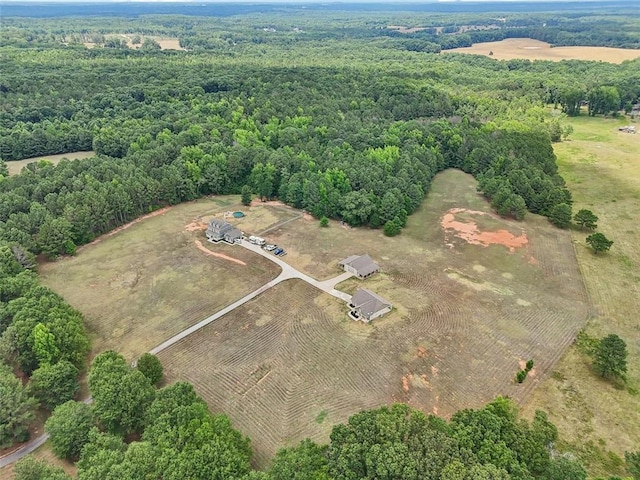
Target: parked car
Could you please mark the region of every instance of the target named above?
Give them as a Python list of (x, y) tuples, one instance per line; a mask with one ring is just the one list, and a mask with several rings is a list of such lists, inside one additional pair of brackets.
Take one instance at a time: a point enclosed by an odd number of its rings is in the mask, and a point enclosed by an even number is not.
[(278, 253), (275, 254), (278, 256), (284, 256), (288, 253), (283, 249), (280, 249), (282, 250)]
[(274, 254), (278, 256), (279, 255), (285, 250), (279, 247), (277, 248), (273, 251)]
[(264, 246), (263, 245), (263, 249), (267, 251), (272, 251), (276, 249), (277, 247), (277, 245), (272, 244), (268, 244)]

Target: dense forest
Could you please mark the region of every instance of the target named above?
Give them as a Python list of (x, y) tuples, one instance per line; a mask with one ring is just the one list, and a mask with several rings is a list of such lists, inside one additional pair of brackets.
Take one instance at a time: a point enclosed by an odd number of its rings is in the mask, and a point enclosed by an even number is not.
[[(167, 478), (311, 478), (582, 479), (587, 475), (577, 462), (553, 449), (557, 433), (541, 412), (531, 424), (517, 418), (513, 405), (501, 398), (481, 410), (459, 412), (448, 422), (400, 406), (363, 413), (334, 428), (328, 447), (307, 442), (279, 453), (268, 472), (250, 472), (250, 441), (232, 429), (227, 417), (211, 415), (189, 385), (178, 384), (158, 390), (114, 351), (96, 357), (88, 379), (95, 406), (74, 403), (89, 347), (81, 315), (38, 281), (36, 256), (74, 255), (77, 247), (147, 212), (207, 195), (240, 193), (244, 186), (263, 199), (277, 198), (316, 216), (340, 219), (353, 226), (383, 228), (386, 235), (397, 235), (428, 192), (435, 173), (454, 167), (474, 175), (498, 214), (521, 219), (531, 211), (564, 228), (572, 219), (572, 197), (557, 169), (552, 143), (571, 134), (562, 121), (568, 115), (590, 114), (616, 115), (640, 100), (640, 60), (614, 64), (579, 61), (533, 62), (436, 53), (459, 44), (523, 34), (564, 45), (562, 35), (599, 45), (637, 46), (638, 39), (621, 27), (631, 20), (612, 17), (589, 29), (575, 16), (513, 15), (513, 27), (459, 33), (461, 24), (489, 24), (489, 15), (462, 16), (443, 24), (444, 18), (419, 18), (427, 28), (408, 36), (386, 28), (390, 21), (406, 18), (389, 16), (367, 24), (373, 13), (347, 22), (336, 13), (327, 23), (320, 14), (233, 17), (226, 20), (177, 16), (130, 19), (4, 19), (0, 37), (0, 262), (0, 389), (0, 448), (25, 440), (37, 405), (59, 417), (83, 426), (68, 457), (78, 459), (79, 478)], [(82, 160), (30, 163), (19, 175), (9, 176), (5, 161), (92, 149), (96, 156)], [(29, 460), (22, 464), (25, 478), (65, 478), (64, 474)], [(155, 35), (176, 36), (186, 51), (161, 51)], [(119, 34), (134, 34), (142, 48), (131, 48)], [(430, 29), (445, 27), (444, 37)], [(541, 20), (550, 26), (537, 33)]]

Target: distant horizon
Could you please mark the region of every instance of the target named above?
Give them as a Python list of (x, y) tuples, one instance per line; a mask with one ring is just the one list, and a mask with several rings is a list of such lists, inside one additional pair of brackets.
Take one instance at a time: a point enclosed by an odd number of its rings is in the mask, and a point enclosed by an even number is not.
[(0, 0), (0, 6), (4, 4), (61, 4), (76, 3), (85, 4), (89, 3), (102, 4), (119, 3), (124, 4), (147, 3), (173, 3), (212, 4), (220, 3), (267, 4), (299, 4), (303, 5), (316, 4), (326, 5), (337, 4), (352, 4), (356, 3), (369, 4), (378, 4), (397, 5), (421, 3), (435, 4), (442, 3), (466, 3), (470, 4), (485, 3), (546, 3), (550, 4), (563, 3), (619, 3), (619, 0), (562, 0), (558, 2), (555, 0), (404, 0), (398, 1), (376, 0), (258, 0)]
[(143, 15), (174, 15), (223, 17), (248, 14), (289, 11), (327, 12), (331, 11), (352, 12), (432, 12), (441, 14), (452, 13), (499, 13), (503, 14), (548, 11), (575, 11), (586, 10), (607, 13), (614, 10), (625, 13), (629, 10), (628, 2), (621, 0), (415, 0), (388, 1), (380, 0), (0, 0), (0, 17), (9, 18), (14, 17), (47, 18), (73, 16), (101, 17), (106, 16), (136, 17)]

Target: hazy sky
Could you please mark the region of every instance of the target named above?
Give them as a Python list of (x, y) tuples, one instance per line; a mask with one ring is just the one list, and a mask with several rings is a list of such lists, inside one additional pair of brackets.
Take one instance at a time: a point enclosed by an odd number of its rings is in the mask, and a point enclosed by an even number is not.
[[(152, 3), (297, 3), (301, 4), (324, 3), (377, 3), (394, 4), (417, 3), (448, 3), (452, 2), (465, 3), (484, 3), (488, 2), (493, 3), (503, 2), (516, 3), (553, 3), (553, 0), (394, 0), (390, 1), (380, 0), (5, 0), (0, 0), (0, 6), (4, 3), (108, 3), (112, 2), (127, 3), (147, 2)], [(560, 0), (563, 2), (578, 2), (583, 3), (592, 1), (601, 3), (606, 2), (611, 2), (617, 0)], [(633, 3), (638, 0), (632, 0)]]

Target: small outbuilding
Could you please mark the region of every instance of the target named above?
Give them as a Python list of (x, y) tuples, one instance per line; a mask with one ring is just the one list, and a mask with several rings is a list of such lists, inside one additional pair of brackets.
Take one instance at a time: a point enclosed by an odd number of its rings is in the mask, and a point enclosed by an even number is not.
[(224, 220), (212, 219), (209, 223), (206, 232), (207, 239), (211, 242), (215, 242), (224, 241), (231, 244), (239, 242), (242, 237), (242, 233), (240, 230)]
[(362, 279), (369, 277), (380, 270), (379, 265), (373, 261), (371, 257), (367, 254), (362, 255), (352, 255), (339, 262), (339, 265), (343, 267), (345, 271), (350, 272)]
[(392, 307), (391, 303), (369, 290), (361, 288), (352, 296), (349, 306), (351, 308), (350, 315), (353, 318), (357, 320), (361, 320), (367, 323), (374, 319), (379, 317), (391, 311)]

